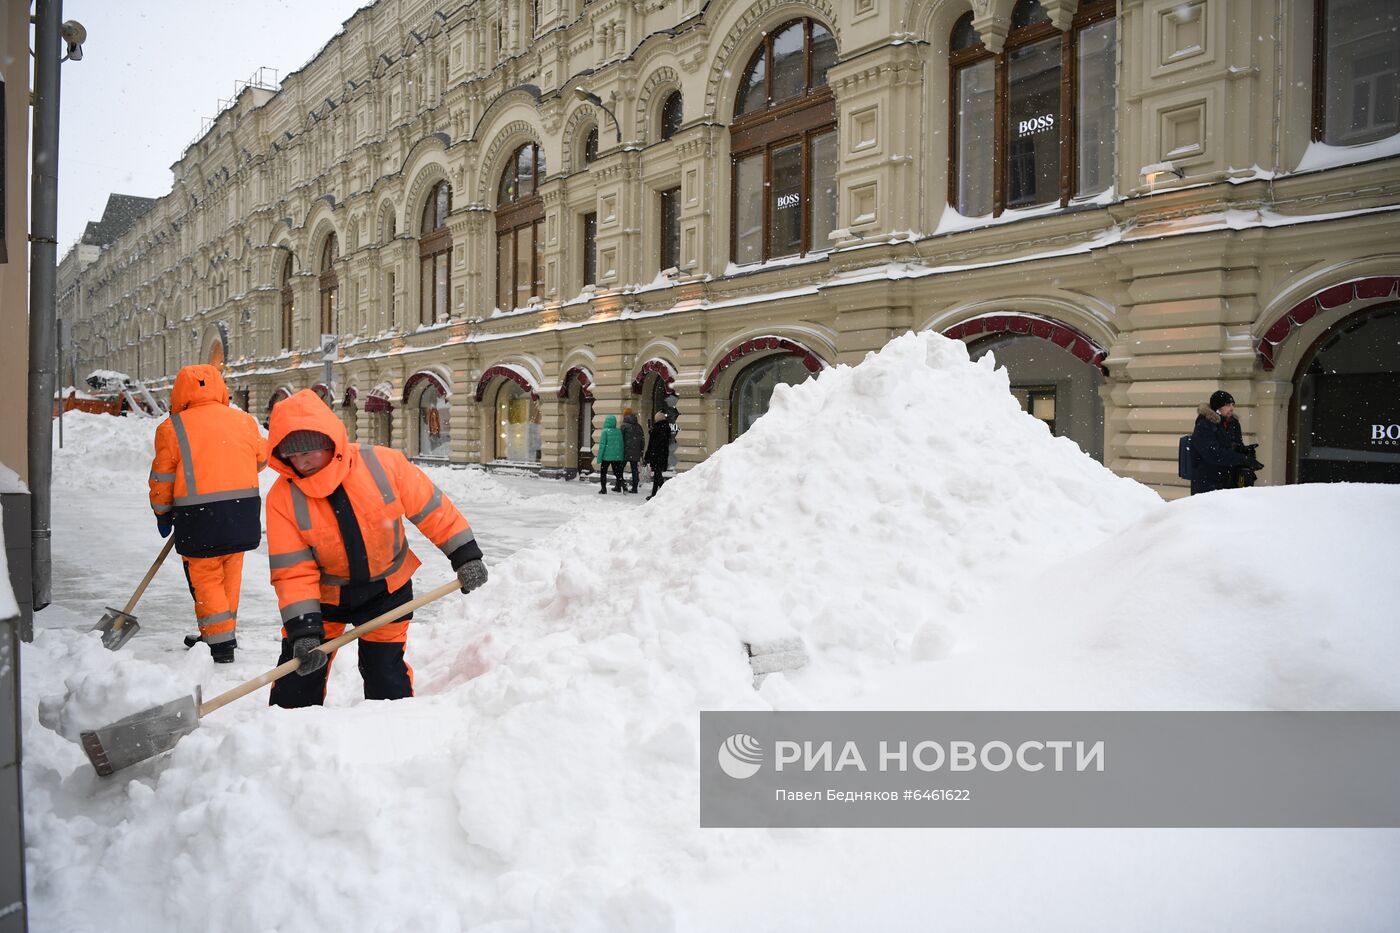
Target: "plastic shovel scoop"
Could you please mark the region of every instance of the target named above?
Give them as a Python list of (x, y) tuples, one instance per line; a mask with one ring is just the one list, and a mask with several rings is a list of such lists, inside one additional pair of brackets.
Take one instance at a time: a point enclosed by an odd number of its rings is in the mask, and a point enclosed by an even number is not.
[(132, 613), (140, 598), (174, 545), (173, 533), (169, 538), (122, 611), (108, 606), (106, 612), (92, 630), (101, 632), (103, 645), (110, 650), (119, 650), (139, 629), (139, 623)]
[[(198, 688), (190, 695), (132, 715), (101, 728), (81, 732), (81, 744), (98, 775), (106, 776), (169, 750), (185, 735), (194, 731), (204, 716), (298, 669), (302, 661), (294, 658), (206, 702), (201, 702), (201, 694)], [(319, 646), (318, 651), (328, 654), (364, 635), (460, 589), (461, 584), (454, 579), (424, 595), (345, 632), (340, 636)]]

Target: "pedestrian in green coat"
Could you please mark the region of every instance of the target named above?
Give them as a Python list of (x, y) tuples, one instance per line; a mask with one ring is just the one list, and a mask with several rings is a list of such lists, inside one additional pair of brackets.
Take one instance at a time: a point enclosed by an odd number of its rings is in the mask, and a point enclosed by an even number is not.
[(622, 492), (622, 466), (624, 458), (624, 440), (621, 432), (617, 426), (617, 419), (615, 415), (608, 415), (605, 419), (597, 447), (597, 458), (599, 465), (601, 487), (600, 494), (607, 494), (607, 475), (610, 465), (615, 474), (614, 492)]

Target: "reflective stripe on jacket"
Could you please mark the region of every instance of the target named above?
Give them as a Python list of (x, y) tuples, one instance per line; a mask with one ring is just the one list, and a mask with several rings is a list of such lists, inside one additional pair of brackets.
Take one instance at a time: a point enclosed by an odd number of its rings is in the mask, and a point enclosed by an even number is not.
[[(329, 606), (340, 606), (345, 589), (382, 581), (391, 593), (406, 584), (421, 562), (408, 546), (403, 521), (410, 520), (447, 556), (468, 545), (479, 558), (473, 533), (464, 517), (423, 472), (396, 449), (349, 444), (344, 425), (318, 396), (304, 389), (273, 408), (268, 443), (272, 451), (290, 431), (311, 430), (330, 436), (334, 444), (334, 459), (314, 476), (300, 477), (287, 462), (274, 455), (271, 464), (281, 477), (267, 495), (267, 521), (270, 569), (284, 624)], [(347, 542), (341, 523), (353, 520), (358, 539)], [(348, 503), (350, 514), (337, 517), (335, 502)]]
[(255, 549), (261, 540), (261, 505), (257, 474), (266, 464), (266, 445), (252, 416), (230, 407), (227, 387), (215, 366), (201, 364), (184, 368), (178, 373), (172, 393), (171, 415), (157, 427), (154, 457), (148, 479), (150, 501), (155, 515), (172, 514), (175, 519), (176, 551), (188, 557), (209, 557)]

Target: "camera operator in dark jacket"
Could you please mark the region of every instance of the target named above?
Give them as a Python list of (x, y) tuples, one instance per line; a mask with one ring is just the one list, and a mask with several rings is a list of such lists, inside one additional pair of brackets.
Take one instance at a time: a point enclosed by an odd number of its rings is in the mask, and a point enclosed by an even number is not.
[(1234, 415), (1234, 398), (1222, 389), (1212, 394), (1208, 404), (1200, 405), (1191, 440), (1192, 476), (1190, 493), (1194, 494), (1241, 486), (1253, 485), (1256, 471), (1264, 467), (1253, 455), (1257, 445), (1243, 445), (1241, 424)]

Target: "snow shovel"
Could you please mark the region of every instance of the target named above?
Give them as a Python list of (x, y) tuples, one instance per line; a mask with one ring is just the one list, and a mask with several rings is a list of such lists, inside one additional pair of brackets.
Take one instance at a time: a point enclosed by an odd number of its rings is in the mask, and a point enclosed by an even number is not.
[(175, 539), (173, 533), (169, 538), (126, 605), (123, 611), (108, 606), (103, 616), (92, 630), (102, 632), (102, 644), (110, 650), (118, 650), (140, 629), (137, 619), (132, 613), (138, 601), (173, 547)]
[[(206, 702), (201, 702), (201, 691), (197, 686), (193, 694), (124, 718), (105, 727), (81, 732), (81, 743), (97, 774), (105, 776), (169, 750), (185, 735), (197, 728), (201, 719), (216, 710), (297, 670), (302, 661), (295, 658)], [(460, 581), (453, 580), (424, 595), (349, 630), (316, 649), (328, 654), (364, 635), (460, 589)]]

